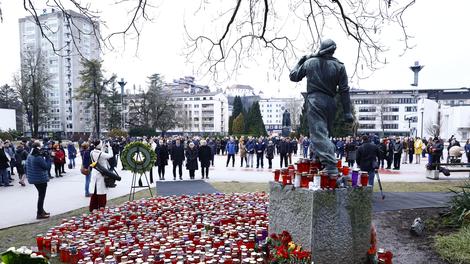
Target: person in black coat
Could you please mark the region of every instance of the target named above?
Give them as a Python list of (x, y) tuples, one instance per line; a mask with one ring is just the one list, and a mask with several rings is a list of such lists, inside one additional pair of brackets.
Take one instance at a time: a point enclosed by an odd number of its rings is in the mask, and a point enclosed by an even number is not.
[(391, 165), (393, 164), (394, 153), (395, 143), (394, 145), (394, 140), (390, 139), (388, 141), (387, 139), (386, 147), (387, 145), (386, 154), (387, 165), (386, 169), (391, 169)]
[(28, 156), (28, 152), (24, 149), (24, 147), (23, 143), (21, 143), (17, 146), (15, 154), (16, 165), (17, 171), (19, 175), (19, 180), (20, 178), (19, 184), (24, 187), (25, 187), (25, 183), (24, 181), (26, 177), (25, 174), (25, 163)]
[(200, 141), (200, 146), (198, 150), (198, 156), (201, 166), (201, 174), (203, 180), (204, 178), (208, 179), (209, 170), (211, 159), (212, 153), (211, 149), (208, 145), (207, 147), (207, 143), (204, 139)]
[(283, 168), (283, 161), (284, 163), (284, 167), (287, 167), (288, 165), (288, 161), (289, 145), (289, 144), (284, 137), (280, 142), (279, 145), (280, 163), (280, 167)]
[(378, 169), (378, 158), (380, 154), (379, 149), (375, 144), (371, 143), (368, 136), (364, 135), (362, 138), (362, 144), (357, 150), (356, 160), (359, 167), (362, 171), (368, 172), (369, 178), (369, 185), (372, 186), (374, 185), (375, 170)]
[(216, 145), (213, 139), (209, 139), (208, 143), (206, 144), (210, 147), (211, 151), (211, 165), (214, 166), (214, 157), (216, 153), (217, 149), (216, 151)]
[(185, 155), (186, 157), (186, 169), (189, 170), (190, 178), (190, 179), (194, 179), (195, 174), (195, 170), (198, 170), (198, 165), (197, 161), (198, 157), (198, 151), (193, 142), (190, 142), (188, 145), (188, 149), (187, 147)]
[(168, 165), (169, 154), (167, 145), (166, 144), (163, 140), (159, 140), (159, 144), (157, 144), (157, 146), (155, 150), (157, 157), (156, 164), (158, 169), (158, 173), (160, 180), (165, 180), (165, 166)]
[(387, 145), (383, 138), (382, 140), (381, 138), (380, 143), (378, 147), (379, 149), (379, 163), (381, 168), (382, 168), (383, 170), (385, 161), (387, 154)]
[(175, 143), (171, 148), (171, 153), (170, 151), (173, 168), (173, 176), (175, 181), (176, 179), (176, 169), (178, 166), (179, 172), (179, 179), (182, 180), (182, 165), (185, 158), (184, 149), (184, 147), (180, 139), (176, 139)]
[(400, 165), (401, 157), (403, 150), (403, 143), (402, 143), (400, 138), (399, 137), (395, 140), (397, 141), (394, 143), (393, 153), (394, 163), (394, 170), (400, 170)]
[(272, 169), (272, 160), (274, 157), (275, 146), (274, 145), (272, 141), (269, 141), (266, 150), (266, 157), (268, 160), (269, 169)]
[(264, 166), (264, 152), (266, 147), (264, 142), (262, 138), (260, 138), (259, 137), (258, 142), (255, 143), (255, 151), (257, 159), (257, 164), (256, 168), (259, 168), (260, 165), (262, 169)]
[(13, 186), (10, 182), (9, 176), (8, 173), (8, 169), (10, 166), (10, 158), (8, 155), (6, 150), (5, 150), (3, 141), (0, 138), (0, 186), (6, 186), (4, 187)]

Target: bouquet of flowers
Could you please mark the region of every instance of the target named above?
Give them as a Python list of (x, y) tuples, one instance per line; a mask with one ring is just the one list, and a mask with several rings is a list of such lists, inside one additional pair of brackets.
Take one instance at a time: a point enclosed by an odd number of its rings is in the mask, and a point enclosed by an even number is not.
[(7, 250), (7, 251), (0, 254), (1, 258), (0, 256), (1, 263), (6, 264), (47, 264), (50, 262), (40, 253), (34, 252), (31, 250), (25, 247), (23, 247), (16, 249), (12, 247)]
[(272, 234), (267, 240), (264, 246), (264, 251), (266, 255), (267, 259), (267, 263), (274, 264), (311, 264), (311, 253), (307, 251), (302, 250), (301, 246), (293, 242), (291, 235), (286, 231), (284, 231), (280, 234)]

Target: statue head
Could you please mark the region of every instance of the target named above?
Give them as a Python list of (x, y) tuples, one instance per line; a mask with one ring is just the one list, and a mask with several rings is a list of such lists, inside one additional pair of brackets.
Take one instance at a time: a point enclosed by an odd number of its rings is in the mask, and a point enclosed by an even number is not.
[(320, 50), (319, 48), (318, 54), (321, 55), (327, 54), (331, 55), (335, 52), (336, 48), (336, 44), (333, 40), (329, 39), (324, 39), (326, 40), (321, 41), (320, 46)]

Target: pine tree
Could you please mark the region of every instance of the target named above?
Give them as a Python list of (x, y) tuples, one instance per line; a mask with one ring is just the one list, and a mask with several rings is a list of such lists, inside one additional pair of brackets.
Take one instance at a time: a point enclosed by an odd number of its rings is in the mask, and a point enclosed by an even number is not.
[[(343, 137), (350, 136), (354, 134), (353, 126), (350, 125), (345, 123), (343, 118), (344, 114), (344, 112), (342, 104), (339, 96), (335, 97), (336, 104), (336, 108), (337, 108), (332, 130), (331, 137)], [(355, 117), (354, 105), (351, 102), (351, 106), (353, 117)]]
[(308, 102), (305, 98), (300, 118), (300, 125), (299, 134), (310, 137), (309, 131), (308, 120)]
[(245, 121), (243, 113), (241, 113), (233, 120), (233, 124), (232, 131), (234, 135), (240, 135), (244, 134), (245, 130)]
[[(346, 125), (343, 118), (343, 109), (341, 101), (339, 95), (335, 99), (337, 109), (333, 126), (330, 137), (342, 137), (349, 136), (354, 134), (354, 126)], [(309, 101), (305, 100), (300, 118), (300, 134), (304, 135), (309, 136), (308, 115), (308, 102)], [(355, 117), (354, 105), (351, 102), (351, 107), (353, 116)]]
[(104, 99), (105, 109), (106, 109), (107, 125), (108, 130), (110, 131), (114, 129), (121, 128), (121, 114), (120, 110), (121, 96), (118, 90), (115, 82), (113, 82), (109, 91), (107, 95)]
[(241, 97), (237, 96), (236, 95), (234, 99), (233, 106), (232, 114), (229, 118), (229, 134), (232, 134), (233, 132), (233, 122), (236, 117), (241, 113), (244, 113), (243, 102), (242, 104)]
[(247, 117), (245, 124), (246, 132), (251, 135), (258, 136), (266, 136), (267, 134), (264, 123), (262, 117), (259, 104), (258, 102), (254, 102), (248, 112)]

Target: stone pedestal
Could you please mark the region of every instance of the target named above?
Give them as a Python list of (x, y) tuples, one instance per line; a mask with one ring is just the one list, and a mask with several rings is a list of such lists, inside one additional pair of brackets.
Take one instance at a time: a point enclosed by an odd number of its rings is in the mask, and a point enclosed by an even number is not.
[(291, 185), (283, 187), (280, 183), (270, 182), (269, 210), (269, 233), (280, 233), (285, 230), (292, 235), (294, 242), (301, 244), (305, 250), (311, 250), (314, 264), (359, 264), (367, 262), (367, 251), (370, 246), (370, 232), (372, 216), (372, 187), (358, 188), (338, 189), (334, 191), (322, 190), (313, 191), (307, 189), (295, 188)]

